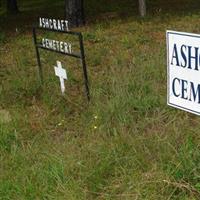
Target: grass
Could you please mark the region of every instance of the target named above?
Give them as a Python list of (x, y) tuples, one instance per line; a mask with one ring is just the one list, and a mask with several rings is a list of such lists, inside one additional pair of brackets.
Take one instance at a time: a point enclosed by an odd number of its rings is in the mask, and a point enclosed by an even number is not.
[[(88, 105), (85, 97), (80, 63), (76, 60), (45, 52), (41, 52), (42, 62), (44, 68), (45, 82), (41, 89), (38, 79), (37, 65), (32, 38), (31, 27), (36, 21), (36, 16), (44, 14), (63, 17), (61, 13), (56, 13), (55, 6), (49, 2), (48, 9), (44, 9), (47, 1), (34, 1), (26, 1), (20, 0), (20, 7), (21, 13), (16, 16), (6, 16), (5, 12), (1, 9), (0, 56), (0, 110), (4, 109), (10, 113), (12, 121), (0, 124), (0, 199), (4, 200), (59, 199), (79, 200), (84, 199), (91, 200), (95, 199), (104, 200), (119, 199), (166, 200), (170, 199), (179, 200), (195, 200), (200, 198), (200, 139), (199, 134), (200, 124), (199, 117), (188, 113), (171, 108), (166, 105), (166, 55), (165, 32), (168, 29), (198, 33), (200, 32), (198, 2), (182, 0), (162, 2), (161, 0), (149, 1), (148, 17), (143, 20), (138, 17), (136, 11), (136, 1), (110, 1), (114, 4), (107, 4), (102, 0), (98, 2), (90, 0), (86, 3), (87, 25), (76, 30), (83, 32), (91, 89), (91, 101)], [(68, 70), (69, 80), (66, 84), (67, 92), (65, 96), (61, 96), (58, 79), (54, 75), (53, 70), (56, 60), (60, 60)], [(62, 40), (63, 36), (40, 34)], [(62, 7), (63, 1), (57, 1), (56, 6)]]

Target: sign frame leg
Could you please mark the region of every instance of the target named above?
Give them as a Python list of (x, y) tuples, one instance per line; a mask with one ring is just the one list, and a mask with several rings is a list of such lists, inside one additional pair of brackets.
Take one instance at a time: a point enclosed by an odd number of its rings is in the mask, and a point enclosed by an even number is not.
[(87, 98), (89, 102), (90, 100), (90, 95), (89, 84), (87, 72), (87, 68), (85, 59), (85, 55), (83, 41), (83, 37), (81, 33), (79, 35), (79, 39), (81, 54), (81, 59), (83, 70), (84, 77), (84, 81), (86, 92)]
[(44, 80), (43, 77), (43, 72), (41, 62), (40, 56), (39, 49), (37, 46), (37, 41), (36, 30), (37, 29), (33, 28), (33, 35), (34, 43), (36, 52), (38, 67), (40, 80), (42, 85)]

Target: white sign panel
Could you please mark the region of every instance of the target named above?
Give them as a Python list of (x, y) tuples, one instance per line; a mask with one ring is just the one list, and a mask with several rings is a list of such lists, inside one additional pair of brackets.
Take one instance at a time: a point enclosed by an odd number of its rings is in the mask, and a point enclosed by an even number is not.
[(190, 112), (195, 114), (200, 115), (200, 35), (181, 32), (167, 31), (167, 41), (168, 75), (168, 105)]

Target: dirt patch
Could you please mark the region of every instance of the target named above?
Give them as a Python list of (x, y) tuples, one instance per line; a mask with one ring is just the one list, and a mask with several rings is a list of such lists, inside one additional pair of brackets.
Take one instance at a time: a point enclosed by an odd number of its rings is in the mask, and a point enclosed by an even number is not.
[(11, 116), (9, 112), (9, 111), (2, 109), (0, 109), (0, 123), (7, 123), (11, 122)]

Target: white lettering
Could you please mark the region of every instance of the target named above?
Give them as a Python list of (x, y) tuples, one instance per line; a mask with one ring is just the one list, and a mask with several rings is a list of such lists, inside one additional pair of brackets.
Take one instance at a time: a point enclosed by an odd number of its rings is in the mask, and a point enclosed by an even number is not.
[(39, 21), (39, 27), (43, 28), (56, 30), (63, 31), (69, 31), (68, 22), (67, 20), (61, 20), (57, 19), (59, 20), (54, 19), (42, 18), (40, 16)]
[(72, 47), (71, 43), (68, 43), (61, 41), (54, 40), (48, 39), (43, 38), (42, 41), (42, 46), (45, 48), (53, 50), (64, 53), (72, 53)]

